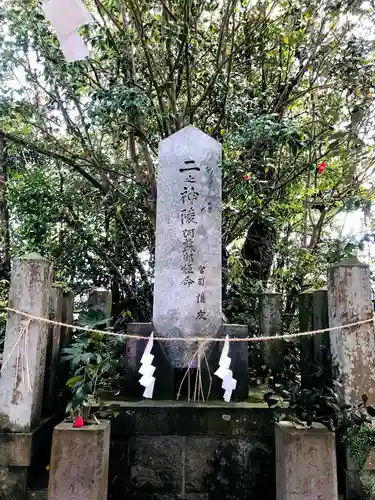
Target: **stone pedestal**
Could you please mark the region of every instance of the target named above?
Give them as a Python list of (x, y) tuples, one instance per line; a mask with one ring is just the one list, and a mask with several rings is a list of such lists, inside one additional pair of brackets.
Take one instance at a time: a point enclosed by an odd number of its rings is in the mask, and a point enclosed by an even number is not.
[(29, 468), (37, 463), (43, 464), (43, 459), (46, 454), (46, 447), (49, 451), (52, 440), (52, 431), (56, 422), (54, 418), (49, 418), (42, 421), (32, 432), (19, 433), (12, 433), (0, 432), (0, 500), (24, 500), (26, 493), (26, 486)]
[(296, 429), (292, 422), (281, 422), (276, 425), (276, 500), (300, 500), (306, 497), (318, 500), (338, 500), (335, 435), (324, 426), (320, 424), (314, 423), (312, 429)]
[(274, 466), (274, 411), (263, 404), (235, 403), (212, 403), (207, 404), (180, 402), (142, 401), (135, 403), (120, 402), (119, 416), (112, 421), (110, 472), (110, 496), (115, 499), (154, 500), (224, 500), (275, 499)]
[[(15, 431), (29, 431), (39, 423), (41, 414), (48, 334), (48, 327), (46, 323), (33, 320), (28, 322), (27, 318), (15, 313), (8, 313), (3, 356), (3, 370), (0, 377), (0, 427)], [(49, 314), (51, 286), (52, 264), (34, 253), (14, 260), (9, 297), (9, 307), (22, 311), (37, 317), (48, 318)]]
[(64, 422), (56, 426), (54, 430), (51, 457), (49, 487), (48, 492), (48, 500), (107, 500), (109, 448), (110, 444), (110, 422), (104, 420), (98, 425), (92, 425), (76, 430), (71, 423)]

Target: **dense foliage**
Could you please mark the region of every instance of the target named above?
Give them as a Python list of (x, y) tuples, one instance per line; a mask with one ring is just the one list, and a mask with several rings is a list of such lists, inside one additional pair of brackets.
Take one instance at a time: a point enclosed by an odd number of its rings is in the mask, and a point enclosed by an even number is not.
[(151, 313), (157, 161), (158, 142), (190, 122), (223, 143), (224, 205), (223, 212), (224, 288), (225, 310), (228, 320), (252, 325), (259, 293), (269, 285), (286, 294), (285, 313), (293, 316), (300, 289), (322, 285), (327, 265), (356, 250), (356, 244), (344, 240), (334, 229), (337, 213), (360, 208), (369, 219), (372, 199), (373, 142), (374, 47), (367, 34), (373, 23), (371, 7), (356, 0), (283, 1), (211, 0), (87, 0), (96, 22), (80, 30), (91, 51), (90, 59), (67, 65), (52, 29), (45, 19), (38, 0), (5, 0), (0, 22), (5, 28), (0, 35), (0, 175), (2, 279), (8, 279), (10, 256), (33, 249), (54, 259), (56, 277), (79, 290), (93, 284), (112, 288), (116, 315), (127, 309), (137, 320), (149, 320)]

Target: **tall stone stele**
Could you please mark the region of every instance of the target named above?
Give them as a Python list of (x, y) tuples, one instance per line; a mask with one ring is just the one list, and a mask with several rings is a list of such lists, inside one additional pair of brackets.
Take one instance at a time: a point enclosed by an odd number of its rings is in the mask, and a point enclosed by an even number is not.
[[(211, 337), (216, 335), (222, 323), (221, 284), (222, 267), (221, 218), (222, 177), (220, 165), (221, 159), (221, 144), (191, 125), (161, 141), (159, 148), (159, 153), (155, 264), (155, 276), (153, 322), (156, 334), (165, 337)], [(194, 343), (184, 342), (167, 342), (166, 348), (169, 359), (174, 367), (186, 367), (199, 346)]]

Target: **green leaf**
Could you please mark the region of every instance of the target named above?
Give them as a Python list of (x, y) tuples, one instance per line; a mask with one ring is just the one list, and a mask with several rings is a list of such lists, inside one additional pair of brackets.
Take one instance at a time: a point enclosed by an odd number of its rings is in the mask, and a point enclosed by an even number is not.
[(82, 375), (78, 375), (69, 379), (66, 384), (69, 388), (73, 387), (77, 382), (81, 382), (83, 380), (83, 376)]

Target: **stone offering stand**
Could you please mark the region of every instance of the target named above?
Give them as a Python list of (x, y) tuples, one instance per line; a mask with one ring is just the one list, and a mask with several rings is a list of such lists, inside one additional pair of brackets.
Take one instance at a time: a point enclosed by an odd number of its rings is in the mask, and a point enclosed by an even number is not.
[[(224, 343), (206, 339), (248, 338), (247, 326), (223, 324), (221, 304), (221, 147), (217, 142), (193, 127), (188, 127), (161, 142), (159, 163), (154, 306), (152, 323), (131, 323), (126, 332), (143, 338), (126, 341), (126, 393), (116, 398), (108, 397), (108, 406), (114, 402), (120, 407), (120, 414), (110, 421), (75, 430), (71, 424), (62, 423), (61, 402), (55, 397), (67, 379), (58, 361), (60, 350), (71, 342), (72, 331), (66, 326), (51, 326), (18, 314), (14, 310), (72, 325), (73, 295), (52, 284), (52, 264), (37, 255), (28, 255), (13, 261), (8, 317), (0, 381), (0, 499), (47, 498), (47, 482), (49, 500), (121, 500), (125, 498), (137, 500), (208, 500), (233, 499), (301, 500), (308, 496), (315, 500), (334, 500), (338, 498), (335, 435), (316, 424), (311, 430), (298, 430), (286, 421), (275, 425), (275, 411), (262, 402), (249, 402), (247, 341), (229, 343), (230, 368), (237, 383), (230, 403), (223, 402), (222, 380), (215, 376)], [(323, 346), (329, 349), (343, 377), (343, 397), (347, 403), (357, 402), (365, 393), (373, 405), (375, 396), (375, 339), (373, 322), (343, 330), (335, 329), (328, 334), (300, 338), (302, 384), (307, 388), (313, 383), (306, 359), (324, 366)], [(338, 263), (330, 269), (326, 288), (300, 295), (300, 331), (335, 327), (373, 317), (369, 268), (356, 261)], [(268, 290), (261, 298), (260, 336), (278, 335), (281, 330), (281, 296)], [(153, 344), (154, 387), (152, 400), (141, 397), (145, 388), (139, 384), (141, 359), (151, 333), (164, 340)], [(357, 499), (358, 472), (346, 457), (338, 464), (347, 500)], [(265, 363), (271, 368), (282, 366), (284, 343), (282, 338), (265, 343), (262, 351)], [(89, 303), (111, 317), (111, 293), (101, 289), (91, 292)], [(34, 477), (44, 476), (45, 484), (34, 484)], [(194, 389), (198, 379), (200, 390)]]

